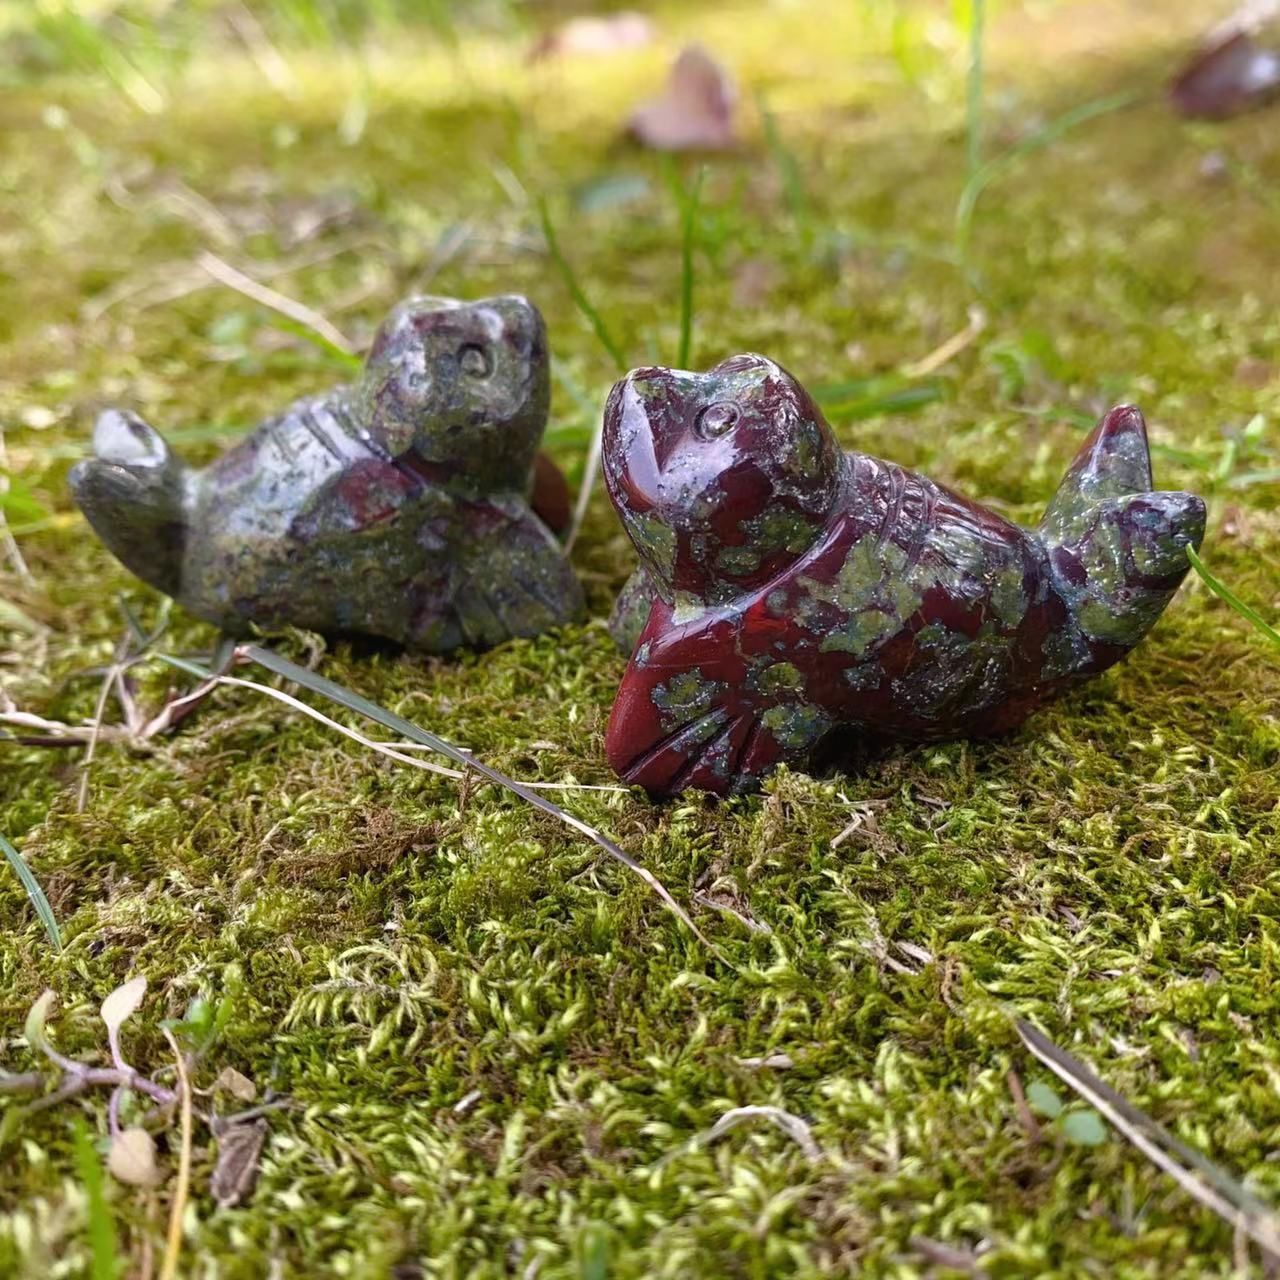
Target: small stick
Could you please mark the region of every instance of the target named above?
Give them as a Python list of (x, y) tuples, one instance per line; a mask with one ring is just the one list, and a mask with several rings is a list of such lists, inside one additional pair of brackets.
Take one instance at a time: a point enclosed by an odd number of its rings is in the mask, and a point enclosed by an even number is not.
[(572, 551), (586, 514), (600, 467), (602, 448), (603, 416), (594, 431), (585, 462), (583, 476), (576, 499), (569, 529), (564, 542), (564, 554), (567, 558)]
[(901, 374), (910, 378), (926, 377), (947, 363), (969, 345), (984, 329), (986, 322), (985, 310), (974, 304), (968, 311), (968, 321), (965, 328), (955, 334), (923, 358), (902, 367)]
[(209, 274), (220, 282), (264, 306), (276, 311), (296, 323), (312, 330), (330, 345), (348, 356), (356, 356), (357, 350), (353, 343), (324, 316), (313, 309), (261, 284), (210, 252), (206, 251), (198, 256), (197, 263)]
[(81, 768), (81, 776), (76, 805), (76, 813), (83, 813), (88, 801), (90, 772), (101, 730), (107, 700), (122, 670), (120, 663), (125, 656), (127, 637), (117, 647), (114, 661), (107, 671), (101, 687), (93, 718), (85, 756)]
[(190, 1181), (192, 1146), (192, 1112), (191, 1089), (184, 1058), (171, 1031), (165, 1027), (164, 1033), (175, 1055), (181, 1102), (181, 1144), (177, 1185), (171, 1208), (165, 1255), (160, 1274), (160, 1280), (175, 1280), (182, 1241), (182, 1226)]
[(1029, 1136), (1034, 1143), (1040, 1143), (1042, 1135), (1040, 1127), (1029, 1107), (1018, 1072), (1011, 1068), (1007, 1074), (1006, 1079), (1020, 1119)]
[(1015, 1018), (1016, 1030), (1030, 1052), (1104, 1117), (1133, 1145), (1176, 1182), (1189, 1196), (1255, 1241), (1269, 1255), (1280, 1258), (1280, 1221), (1274, 1212), (1223, 1170), (1200, 1153), (1187, 1146), (1111, 1088), (1083, 1064), (1026, 1021)]
[[(9, 527), (2, 503), (0, 506), (0, 542), (15, 572), (28, 587), (35, 586), (35, 580)], [(9, 492), (10, 485), (7, 472), (9, 465), (3, 430), (0, 426), (0, 500)]]

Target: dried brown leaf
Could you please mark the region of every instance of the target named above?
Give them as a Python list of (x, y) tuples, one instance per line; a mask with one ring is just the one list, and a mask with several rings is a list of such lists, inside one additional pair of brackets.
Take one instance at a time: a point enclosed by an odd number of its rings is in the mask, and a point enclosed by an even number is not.
[(701, 45), (690, 45), (681, 52), (672, 67), (662, 95), (638, 107), (629, 120), (628, 132), (643, 145), (663, 151), (723, 150), (732, 148), (736, 142), (733, 119), (736, 94), (727, 70)]
[(128, 1185), (146, 1188), (156, 1187), (165, 1178), (157, 1163), (155, 1143), (151, 1135), (144, 1129), (135, 1127), (122, 1130), (115, 1135), (111, 1142), (107, 1163), (109, 1172), (119, 1181)]
[(210, 1190), (220, 1208), (231, 1208), (243, 1204), (251, 1195), (259, 1174), (261, 1154), (268, 1128), (267, 1120), (260, 1118), (230, 1124), (221, 1129), (217, 1136), (217, 1156), (210, 1182)]
[(253, 1081), (232, 1067), (225, 1067), (215, 1081), (215, 1089), (221, 1090), (246, 1103), (252, 1103), (257, 1095), (257, 1088)]
[(1210, 40), (1179, 70), (1170, 87), (1170, 99), (1183, 116), (1212, 119), (1221, 119), (1260, 106), (1280, 92), (1280, 51), (1258, 45), (1249, 32), (1235, 29)]
[(565, 55), (599, 55), (642, 48), (653, 42), (654, 25), (648, 17), (634, 11), (620, 11), (606, 16), (581, 16), (571, 19), (539, 39), (530, 52), (530, 61), (537, 61)]

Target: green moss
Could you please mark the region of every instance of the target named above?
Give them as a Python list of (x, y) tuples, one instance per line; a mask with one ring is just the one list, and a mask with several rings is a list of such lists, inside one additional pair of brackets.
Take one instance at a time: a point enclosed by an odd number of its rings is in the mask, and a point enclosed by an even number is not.
[[(1045, 1079), (1018, 1045), (1007, 1014), (1029, 1015), (1182, 1137), (1280, 1200), (1277, 969), (1280, 964), (1280, 670), (1260, 641), (1193, 581), (1129, 663), (1056, 704), (1011, 739), (920, 748), (857, 743), (842, 772), (774, 777), (763, 795), (722, 804), (593, 791), (558, 793), (573, 814), (612, 833), (670, 887), (736, 967), (713, 960), (644, 888), (559, 824), (505, 795), (393, 765), (259, 695), (226, 688), (146, 754), (102, 744), (78, 814), (79, 755), (3, 744), (0, 821), (44, 884), (69, 945), (55, 958), (15, 879), (0, 874), (0, 1070), (34, 1066), (18, 1038), (26, 1009), (46, 985), (59, 991), (58, 1048), (102, 1062), (98, 1001), (132, 971), (148, 974), (151, 992), (126, 1047), (139, 1067), (162, 1071), (169, 1055), (158, 1025), (200, 995), (229, 1001), (225, 1028), (196, 1071), (202, 1089), (229, 1065), (300, 1104), (273, 1116), (258, 1189), (245, 1208), (218, 1211), (206, 1191), (213, 1154), (198, 1129), (187, 1267), (232, 1279), (279, 1275), (430, 1276), (617, 1276), (924, 1276), (915, 1236), (983, 1250), (984, 1274), (1194, 1278), (1232, 1273), (1233, 1234), (1114, 1136), (1095, 1148), (1030, 1138), (1006, 1078)], [(387, 43), (362, 72), (335, 49), (286, 54), (295, 84), (279, 93), (235, 47), (198, 51), (157, 116), (85, 77), (10, 87), (0, 105), (0, 406), (11, 467), (53, 519), (21, 540), (36, 586), (3, 577), (0, 592), (51, 631), (4, 634), (0, 682), (24, 708), (65, 722), (87, 719), (122, 628), (118, 591), (149, 624), (158, 608), (71, 516), (63, 478), (101, 402), (130, 401), (198, 460), (284, 401), (345, 374), (241, 297), (210, 287), (193, 262), (206, 245), (241, 264), (296, 260), (270, 284), (321, 309), (361, 340), (402, 293), (527, 291), (543, 307), (561, 366), (599, 402), (614, 374), (544, 253), (518, 189), (544, 190), (583, 284), (634, 364), (674, 359), (678, 337), (679, 217), (656, 159), (613, 146), (617, 126), (686, 36), (716, 47), (750, 89), (763, 85), (804, 187), (791, 198), (745, 107), (743, 151), (710, 160), (698, 229), (694, 363), (760, 349), (812, 384), (843, 382), (921, 357), (964, 326), (973, 289), (946, 257), (963, 166), (961, 44), (929, 8), (879, 6), (663, 9), (661, 48), (529, 69), (517, 39), (464, 36), (454, 62), (417, 33)], [(1195, 487), (1211, 501), (1205, 559), (1245, 597), (1273, 613), (1280, 560), (1280, 380), (1236, 379), (1242, 360), (1273, 360), (1280, 338), (1275, 211), (1241, 180), (1207, 181), (1200, 161), (1211, 146), (1269, 180), (1277, 175), (1274, 117), (1244, 117), (1202, 139), (1152, 98), (1064, 137), (983, 196), (972, 239), (988, 328), (943, 370), (947, 395), (912, 415), (835, 424), (844, 442), (916, 467), (1021, 519), (1037, 519), (1100, 404), (1134, 398), (1151, 421), (1160, 487)], [(274, 640), (344, 683), (530, 781), (611, 783), (601, 738), (623, 664), (600, 622), (633, 559), (600, 489), (577, 547), (594, 622), (447, 663), (292, 635)], [(27, 1119), (0, 1158), (0, 1275), (83, 1274), (89, 1257), (70, 1119), (77, 1110), (105, 1133), (106, 1097), (92, 1096)], [(998, 144), (1113, 85), (1086, 41), (1093, 10), (1065, 4), (1000, 8), (991, 25), (988, 137)], [(1109, 6), (1106, 39), (1129, 79), (1155, 83), (1204, 22), (1200, 5), (1152, 6)], [(780, 1105), (810, 1121), (824, 1164), (765, 1126), (697, 1141), (730, 1106)], [(164, 1232), (150, 1194), (108, 1187), (123, 1252), (135, 1269)], [(557, 389), (552, 449), (572, 468), (584, 451), (582, 412)], [(633, 202), (574, 205), (574, 192), (618, 176), (648, 183)], [(211, 632), (176, 614), (166, 647), (207, 649)], [(359, 143), (344, 145), (337, 125), (361, 93), (369, 115)], [(138, 669), (140, 704), (158, 706), (174, 673)], [(299, 246), (295, 228), (328, 209), (337, 223)], [(779, 268), (764, 298), (747, 285), (759, 260)]]

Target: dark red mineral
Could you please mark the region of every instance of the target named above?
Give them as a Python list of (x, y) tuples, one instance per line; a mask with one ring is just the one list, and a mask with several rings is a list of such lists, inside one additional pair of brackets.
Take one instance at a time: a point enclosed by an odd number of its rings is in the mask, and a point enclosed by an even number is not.
[(695, 788), (721, 793), (751, 788), (781, 760), (802, 766), (826, 734), (839, 727), (922, 740), (997, 733), (1016, 726), (1047, 698), (1118, 661), (1149, 631), (1188, 570), (1184, 547), (1200, 545), (1206, 512), (1201, 498), (1182, 492), (1154, 492), (1144, 419), (1134, 406), (1109, 411), (1086, 441), (1037, 527), (1026, 529), (909, 470), (859, 453), (843, 453), (810, 396), (787, 371), (761, 356), (743, 354), (701, 375), (653, 367), (636, 370), (614, 386), (605, 413), (604, 458), (607, 487), (642, 562), (615, 609), (613, 634), (634, 651), (612, 712), (605, 746), (618, 775), (659, 795)]

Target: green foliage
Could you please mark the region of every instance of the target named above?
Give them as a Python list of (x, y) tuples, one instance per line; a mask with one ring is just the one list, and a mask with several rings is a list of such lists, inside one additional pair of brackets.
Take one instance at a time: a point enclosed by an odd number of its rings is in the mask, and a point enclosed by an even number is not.
[(32, 907), (44, 928), (55, 953), (63, 950), (58, 924), (44, 891), (18, 850), (6, 837), (0, 834), (0, 851), (21, 883)]
[(1214, 593), (1227, 602), (1233, 610), (1252, 624), (1256, 630), (1275, 645), (1280, 647), (1280, 632), (1263, 618), (1254, 608), (1244, 602), (1236, 593), (1209, 570), (1193, 547), (1186, 547), (1187, 557), (1196, 571)]
[(83, 1118), (76, 1116), (73, 1128), (75, 1167), (86, 1197), (86, 1230), (90, 1252), (90, 1280), (117, 1280), (123, 1269), (118, 1255), (115, 1223), (106, 1196), (103, 1163)]

